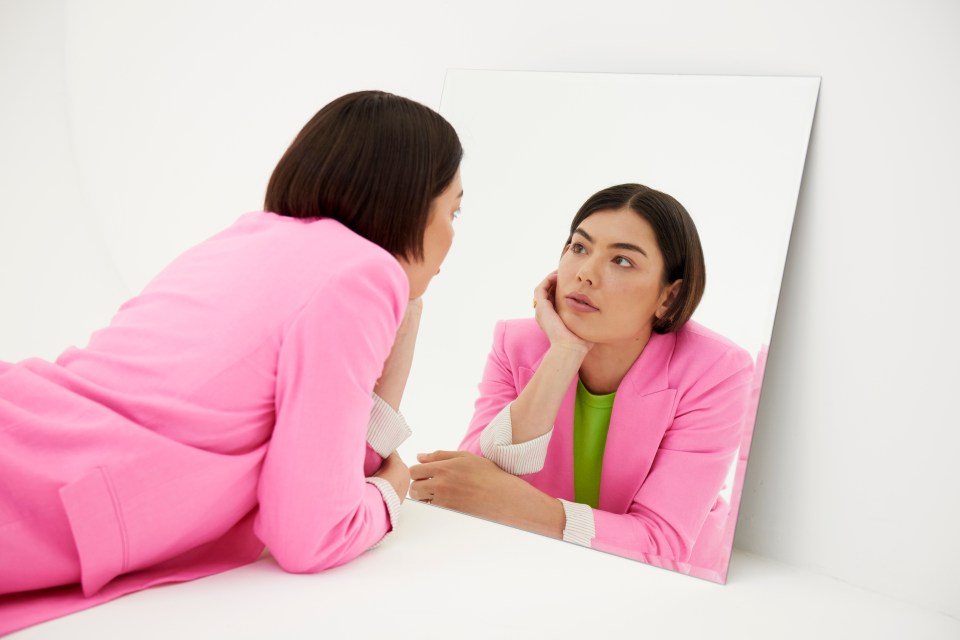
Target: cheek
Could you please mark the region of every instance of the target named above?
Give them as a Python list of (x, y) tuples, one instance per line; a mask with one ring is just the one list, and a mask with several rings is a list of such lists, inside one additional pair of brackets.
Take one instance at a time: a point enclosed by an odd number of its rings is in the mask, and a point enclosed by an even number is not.
[(607, 298), (611, 308), (610, 318), (616, 317), (615, 322), (625, 327), (634, 327), (642, 325), (650, 319), (655, 308), (656, 298), (652, 293), (644, 288), (633, 285), (617, 287), (613, 278), (607, 280), (610, 287)]
[(558, 267), (557, 282), (557, 286), (558, 290), (566, 291), (570, 289), (575, 277), (576, 271), (573, 261), (568, 258), (569, 254), (565, 254), (560, 260)]
[(447, 225), (439, 235), (436, 246), (436, 262), (438, 266), (444, 261), (452, 246), (455, 233), (451, 225)]
[(424, 262), (429, 267), (438, 267), (444, 260), (451, 247), (454, 233), (451, 225), (437, 223), (428, 228), (424, 243)]

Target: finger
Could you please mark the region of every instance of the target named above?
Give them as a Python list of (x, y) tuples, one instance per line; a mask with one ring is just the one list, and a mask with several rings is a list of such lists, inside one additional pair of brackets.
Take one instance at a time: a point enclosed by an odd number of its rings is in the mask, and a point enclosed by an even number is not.
[(432, 499), (434, 495), (434, 489), (432, 485), (432, 480), (428, 479), (426, 480), (418, 480), (411, 483), (408, 493), (410, 498), (419, 501)]
[(423, 464), (418, 464), (410, 466), (409, 469), (411, 479), (415, 481), (432, 478), (436, 468)]
[(535, 307), (543, 306), (548, 304), (550, 300), (551, 292), (549, 285), (545, 283), (541, 283), (541, 285), (536, 288), (534, 292), (534, 297)]
[(418, 461), (422, 463), (427, 463), (447, 460), (458, 457), (460, 457), (465, 453), (458, 451), (449, 451), (440, 450), (430, 453), (423, 453), (417, 454)]
[(408, 469), (412, 479), (421, 479), (434, 478), (446, 474), (449, 470), (449, 466), (450, 462), (446, 460), (439, 460), (439, 461), (413, 465)]

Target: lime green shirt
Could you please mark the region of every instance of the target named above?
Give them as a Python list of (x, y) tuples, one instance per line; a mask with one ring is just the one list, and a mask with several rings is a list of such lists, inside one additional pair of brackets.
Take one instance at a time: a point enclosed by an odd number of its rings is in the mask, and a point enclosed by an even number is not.
[(575, 501), (597, 508), (599, 503), (600, 481), (605, 445), (616, 392), (603, 395), (592, 395), (578, 379), (574, 413), (574, 441), (573, 445), (574, 465)]

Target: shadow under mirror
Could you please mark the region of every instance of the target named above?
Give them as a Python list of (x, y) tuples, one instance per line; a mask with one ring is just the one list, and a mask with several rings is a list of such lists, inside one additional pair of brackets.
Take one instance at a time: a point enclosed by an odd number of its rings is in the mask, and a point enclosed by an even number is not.
[(414, 367), (404, 400), (406, 414), (416, 417), (416, 434), (401, 449), (407, 460), (420, 453), (410, 497), (721, 583), (725, 582), (752, 431), (819, 86), (819, 78), (682, 76), (475, 71), (447, 73), (440, 111), (459, 132), (465, 151), (462, 172), (464, 197), (453, 249), (427, 298)]

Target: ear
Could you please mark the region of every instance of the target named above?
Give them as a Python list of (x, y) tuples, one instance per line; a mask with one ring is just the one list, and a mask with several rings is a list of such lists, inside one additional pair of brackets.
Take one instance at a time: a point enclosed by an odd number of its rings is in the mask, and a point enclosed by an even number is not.
[(678, 279), (663, 289), (660, 298), (660, 303), (655, 312), (656, 319), (662, 319), (677, 297), (683, 281), (682, 279)]

